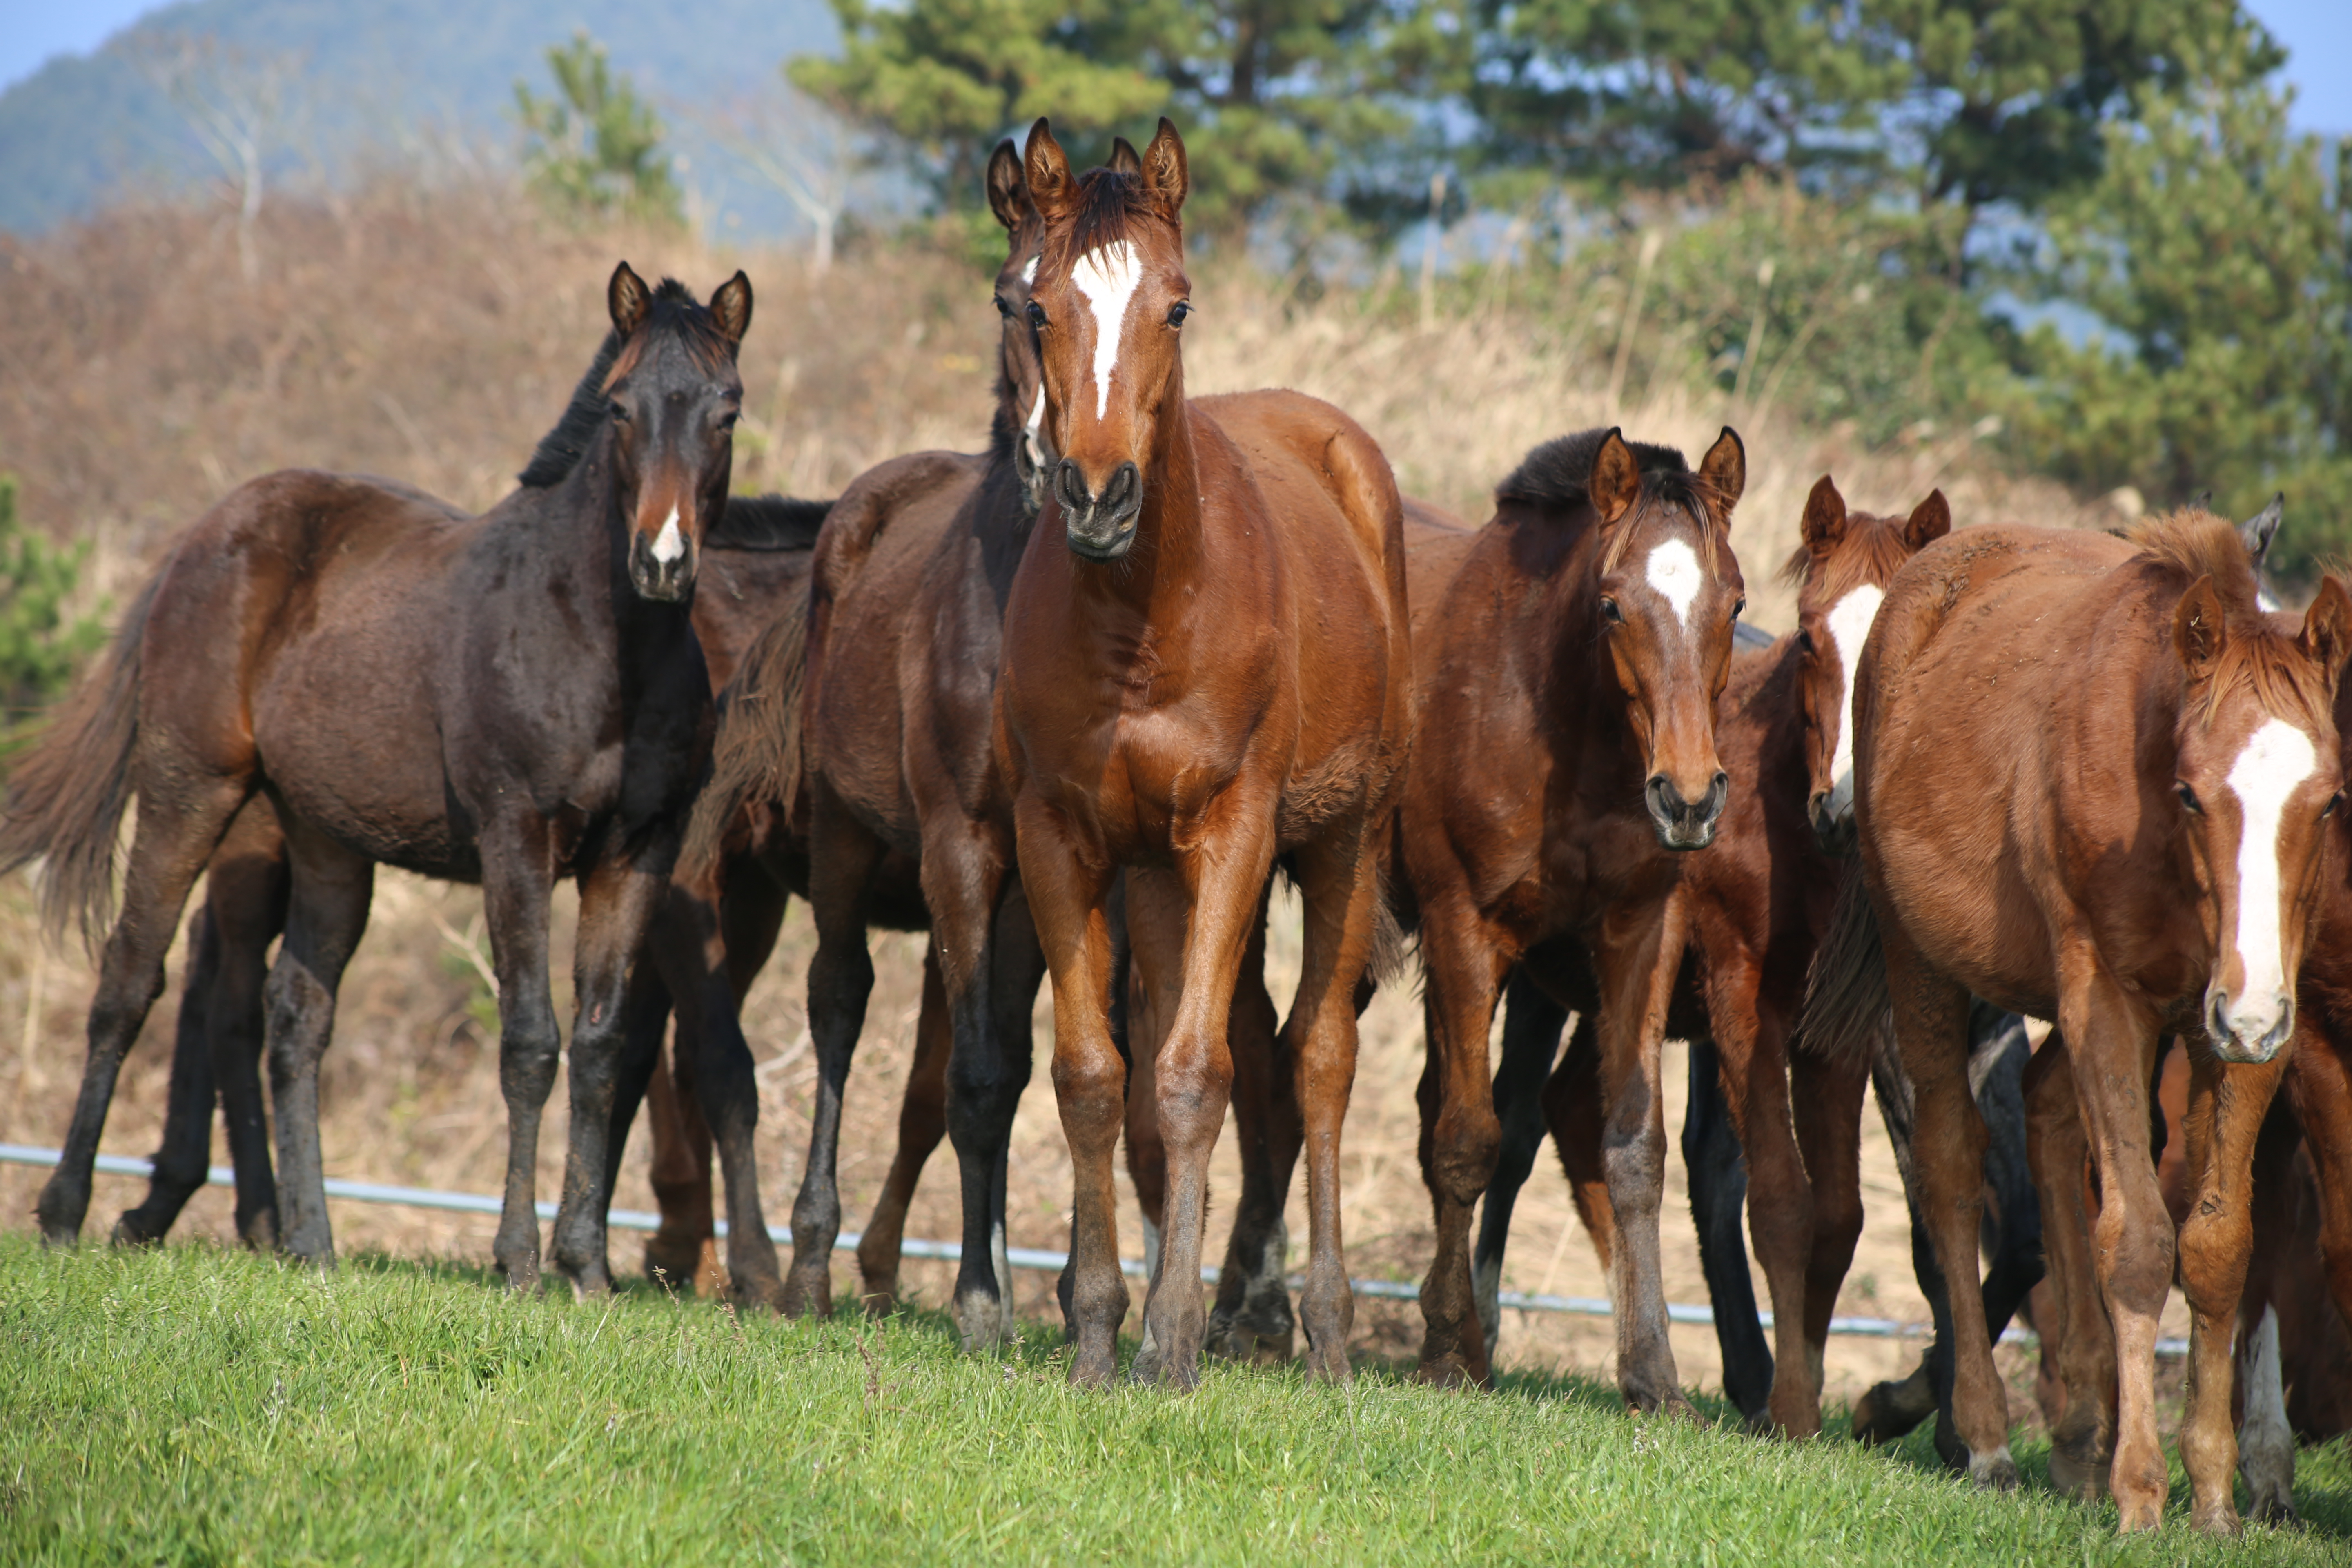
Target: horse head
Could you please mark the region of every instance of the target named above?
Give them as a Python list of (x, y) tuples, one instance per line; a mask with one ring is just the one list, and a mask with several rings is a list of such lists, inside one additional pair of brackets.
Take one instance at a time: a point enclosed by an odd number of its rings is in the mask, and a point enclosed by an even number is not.
[(740, 270), (701, 305), (674, 279), (650, 289), (624, 260), (608, 285), (608, 308), (620, 349), (604, 381), (617, 494), (630, 531), (627, 571), (640, 596), (663, 603), (682, 601), (690, 595), (705, 530), (722, 513), (730, 483), (732, 435), (742, 400), (737, 357), (751, 315), (752, 291)]
[(1189, 185), (1185, 151), (1174, 127), (1164, 119), (1144, 152), (1118, 156), (1111, 166), (1076, 176), (1045, 119), (1038, 120), (1028, 139), (1024, 164), (1027, 186), (1044, 222), (1044, 245), (1024, 314), (1035, 330), (1043, 387), (1042, 448), (1060, 454), (1052, 469), (1050, 491), (1061, 507), (1071, 550), (1097, 563), (1121, 558), (1133, 544), (1164, 409), (1183, 397), (1179, 335), (1191, 309), (1179, 215)]
[(1738, 436), (1727, 426), (1693, 475), (1679, 466), (1645, 468), (1619, 431), (1612, 429), (1596, 448), (1586, 491), (1600, 528), (1600, 565), (1595, 606), (1633, 729), (1646, 749), (1644, 800), (1663, 847), (1692, 850), (1712, 843), (1729, 784), (1715, 745), (1716, 706), (1727, 680), (1734, 620), (1745, 605), (1744, 579), (1727, 540), (1731, 512), (1745, 487), (1744, 448)]
[[(2338, 579), (2328, 576), (2294, 634), (2269, 625), (2257, 607), (2252, 563), (2234, 529), (2194, 513), (2160, 523), (2156, 544), (2202, 571), (2181, 595), (2172, 614), (2171, 640), (2183, 681), (2169, 785), (2200, 897), (2200, 913), (2213, 955), (2200, 1018), (2218, 1054), (2225, 1060), (2257, 1063), (2271, 1060), (2294, 1032), (2295, 979), (2326, 862), (2324, 825), (2342, 803), (2343, 773), (2332, 705), (2352, 641), (2352, 600)], [(2182, 536), (2203, 555), (2189, 558)]]
[(1863, 648), (1889, 583), (1906, 560), (1951, 530), (1950, 508), (1939, 489), (1932, 491), (1906, 519), (1850, 512), (1830, 477), (1823, 475), (1809, 495), (1801, 524), (1802, 543), (1783, 570), (1799, 586), (1800, 684), (1806, 729), (1809, 819), (1824, 850), (1834, 855), (1850, 854), (1854, 843), (1853, 691)]
[(1032, 516), (1042, 508), (1053, 473), (1043, 435), (1045, 401), (1036, 331), (1028, 320), (1027, 310), (1045, 236), (1045, 223), (1029, 192), (1020, 154), (1009, 138), (994, 148), (986, 173), (986, 191), (991, 211), (1007, 233), (1008, 253), (995, 278), (992, 301), (1001, 317), (999, 399), (1000, 438), (1012, 441), (1016, 472)]

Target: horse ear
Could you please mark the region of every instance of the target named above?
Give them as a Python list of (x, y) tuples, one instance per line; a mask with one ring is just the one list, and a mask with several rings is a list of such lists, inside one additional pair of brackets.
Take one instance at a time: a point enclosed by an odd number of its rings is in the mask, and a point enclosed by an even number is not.
[(2331, 574), (2324, 578), (2319, 592), (2306, 611), (2299, 642), (2303, 651), (2321, 668), (2331, 695), (2335, 693), (2348, 657), (2352, 657), (2352, 598), (2340, 579)]
[(608, 310), (614, 327), (625, 341), (632, 337), (643, 323), (650, 307), (650, 289), (624, 259), (617, 267), (608, 284)]
[(2200, 681), (2211, 674), (2229, 642), (2224, 609), (2210, 574), (2200, 577), (2186, 593), (2176, 609), (2173, 629), (2174, 647), (2189, 679)]
[(2200, 511), (2210, 511), (2213, 492), (2210, 488), (2198, 493), (2189, 501), (2187, 510)]
[(1949, 533), (1952, 524), (1949, 504), (1938, 487), (1916, 508), (1906, 524), (1904, 538), (1910, 548), (1915, 552)]
[(1115, 173), (1135, 175), (1141, 174), (1141, 158), (1132, 144), (1122, 136), (1115, 139), (1108, 167)]
[(2239, 525), (2240, 535), (2255, 567), (2259, 571), (2283, 519), (2284, 493), (2278, 492), (2265, 508)]
[(1066, 215), (1075, 195), (1075, 183), (1066, 155), (1053, 136), (1047, 118), (1040, 117), (1034, 124), (1026, 144), (1024, 165), (1029, 195), (1042, 216), (1050, 221)]
[(746, 274), (740, 269), (714, 292), (709, 303), (709, 309), (718, 328), (733, 349), (739, 349), (750, 324), (752, 309), (752, 289)]
[(1587, 487), (1589, 500), (1604, 526), (1612, 524), (1626, 514), (1639, 494), (1640, 476), (1637, 461), (1617, 426), (1610, 429), (1595, 455)]
[(1727, 426), (1703, 459), (1700, 468), (1701, 476), (1721, 501), (1722, 517), (1717, 521), (1727, 526), (1730, 514), (1743, 493), (1746, 476), (1744, 445), (1735, 431)]
[(1831, 477), (1825, 474), (1817, 481), (1808, 497), (1801, 525), (1801, 537), (1809, 553), (1816, 559), (1829, 555), (1843, 539), (1847, 509)]
[(1002, 226), (1010, 231), (1018, 229), (1028, 211), (1033, 210), (1023, 171), (1021, 155), (1010, 138), (1001, 142), (992, 153), (986, 173), (985, 184), (990, 208)]
[(1145, 192), (1161, 216), (1172, 223), (1177, 220), (1189, 189), (1188, 162), (1182, 142), (1171, 121), (1162, 116), (1155, 134), (1142, 154), (1140, 173)]

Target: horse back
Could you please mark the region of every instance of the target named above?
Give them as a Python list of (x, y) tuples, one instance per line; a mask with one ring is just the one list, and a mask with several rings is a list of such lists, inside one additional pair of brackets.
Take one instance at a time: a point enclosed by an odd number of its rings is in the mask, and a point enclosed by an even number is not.
[(1270, 389), (1194, 399), (1191, 406), (1195, 419), (1205, 416), (1247, 456), (1255, 480), (1299, 544), (1328, 542), (1334, 524), (1385, 595), (1391, 589), (1400, 605), (1403, 596), (1403, 502), (1390, 465), (1375, 441), (1344, 412), (1317, 398), (1287, 389)]

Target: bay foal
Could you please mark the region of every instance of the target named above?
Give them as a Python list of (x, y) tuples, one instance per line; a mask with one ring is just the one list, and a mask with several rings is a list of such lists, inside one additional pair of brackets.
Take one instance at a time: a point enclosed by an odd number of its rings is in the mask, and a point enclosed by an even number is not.
[(605, 1283), (597, 1205), (628, 969), (662, 889), (708, 742), (710, 698), (688, 613), (704, 529), (725, 502), (740, 384), (734, 365), (752, 301), (740, 272), (701, 306), (673, 282), (650, 289), (625, 263), (612, 275), (607, 303), (619, 346), (603, 384), (606, 406), (563, 483), (520, 490), (476, 521), (400, 486), (333, 475), (284, 472), (245, 485), (192, 527), (134, 606), (108, 659), (11, 784), (0, 865), (45, 854), (47, 910), (98, 923), (110, 907), (116, 828), (131, 795), (141, 805), (120, 918), (104, 949), (84, 1080), (62, 1163), (37, 1205), (45, 1237), (70, 1241), (87, 1211), (91, 1164), (121, 1059), (162, 985), (163, 959), (191, 886), (247, 802), (266, 791), (288, 835), (292, 871), (286, 938), (268, 985), (268, 1038), (278, 1119), (281, 1244), (320, 1264), (332, 1261), (317, 1136), (317, 1076), (342, 970), (364, 928), (376, 862), (483, 883), (501, 996), (501, 1079), (510, 1117), (508, 1174), (495, 1257), (515, 1285), (535, 1281), (540, 1261), (534, 1170), (539, 1123), (560, 1043), (547, 978), (547, 903), (556, 876), (580, 879), (571, 1152), (554, 1258), (584, 1288)]
[[(2352, 599), (2330, 578), (2293, 636), (2263, 619), (2247, 548), (2228, 522), (2194, 510), (2135, 529), (2129, 539), (2010, 526), (1972, 530), (1931, 546), (1899, 573), (1864, 649), (1854, 699), (1856, 813), (1862, 881), (1843, 902), (1812, 1000), (1826, 1047), (1865, 1049), (1891, 1002), (1895, 1040), (1917, 1098), (1916, 1156), (1936, 1258), (1952, 1293), (1955, 1425), (1979, 1484), (2013, 1485), (2005, 1401), (1976, 1289), (1984, 1127), (1968, 1082), (1967, 1018), (1971, 993), (2010, 1010), (2056, 1020), (2074, 1092), (2099, 1198), (2090, 1237), (2118, 1384), (2112, 1486), (2125, 1531), (2155, 1527), (2168, 1490), (2152, 1398), (2156, 1321), (2174, 1273), (2175, 1242), (2150, 1158), (2148, 1091), (2162, 1033), (2192, 1039), (2189, 1149), (2198, 1202), (2178, 1238), (2179, 1277), (2193, 1314), (2189, 1400), (2180, 1445), (2200, 1530), (2234, 1531), (2230, 1347), (2247, 1267), (2251, 1156), (2296, 1021), (2294, 987), (2343, 777), (2332, 707), (2352, 637)], [(2084, 1373), (2063, 1367), (2073, 1400)]]
[(1285, 1033), (1304, 1126), (1312, 1236), (1302, 1310), (1310, 1373), (1344, 1381), (1352, 1304), (1340, 1248), (1337, 1158), (1356, 1044), (1354, 994), (1370, 955), (1391, 790), (1408, 742), (1410, 688), (1400, 500), (1381, 451), (1345, 415), (1297, 394), (1261, 393), (1188, 402), (1179, 342), (1191, 307), (1179, 217), (1189, 183), (1183, 143), (1164, 120), (1133, 173), (1106, 168), (1077, 177), (1042, 119), (1025, 149), (1027, 184), (1045, 224), (1045, 247), (1027, 315), (1038, 329), (1054, 482), (1011, 587), (996, 710), (996, 751), (1014, 795), (1020, 869), (1055, 985), (1055, 1083), (1075, 1166), (1072, 1379), (1100, 1384), (1116, 1373), (1115, 1336), (1129, 1300), (1118, 1270), (1112, 1172), (1127, 1077), (1109, 1029), (1113, 967), (1107, 899), (1122, 866), (1134, 959), (1166, 1026), (1154, 1087), (1168, 1157), (1167, 1223), (1136, 1375), (1192, 1385), (1205, 1329), (1200, 1282), (1208, 1156), (1223, 1118), (1234, 1071), (1226, 1035), (1238, 968), (1276, 856), (1291, 865), (1307, 907), (1304, 974)]
[(1746, 475), (1739, 439), (1727, 428), (1694, 473), (1678, 452), (1629, 442), (1615, 428), (1568, 437), (1538, 447), (1497, 488), (1496, 516), (1474, 535), (1433, 541), (1412, 555), (1420, 720), (1398, 828), (1423, 943), (1428, 1062), (1421, 1086), (1423, 1167), (1436, 1215), (1437, 1250), (1423, 1292), (1423, 1376), (1443, 1382), (1489, 1376), (1469, 1264), (1471, 1213), (1495, 1173), (1500, 1134), (1486, 1051), (1493, 1008), (1514, 963), (1566, 1007), (1598, 1005), (1600, 1100), (1606, 1111), (1603, 1184), (1620, 1238), (1610, 1258), (1621, 1389), (1635, 1408), (1685, 1407), (1669, 1348), (1657, 1247), (1664, 1150), (1658, 1052), (1685, 940), (1685, 853), (1712, 842), (1730, 787), (1716, 747), (1717, 702), (1726, 686), (1743, 580), (1727, 533)]

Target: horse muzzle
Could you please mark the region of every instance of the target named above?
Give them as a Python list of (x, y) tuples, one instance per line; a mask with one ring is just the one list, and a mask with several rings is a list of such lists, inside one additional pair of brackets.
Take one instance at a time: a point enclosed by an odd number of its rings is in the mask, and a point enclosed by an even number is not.
[(1098, 563), (1123, 558), (1134, 541), (1143, 495), (1139, 468), (1132, 461), (1124, 462), (1113, 471), (1099, 492), (1092, 491), (1076, 462), (1065, 458), (1054, 474), (1054, 493), (1061, 507), (1070, 548), (1080, 556)]
[(1713, 842), (1727, 798), (1728, 785), (1727, 774), (1718, 769), (1704, 795), (1696, 803), (1685, 799), (1673, 782), (1663, 773), (1651, 776), (1643, 795), (1661, 846), (1671, 850), (1702, 849)]
[(699, 547), (671, 521), (658, 535), (649, 536), (642, 531), (633, 531), (627, 567), (633, 586), (640, 596), (653, 602), (677, 603), (689, 597), (697, 572)]
[(2203, 1023), (2218, 1056), (2226, 1062), (2254, 1065), (2270, 1062), (2292, 1037), (2294, 1023), (2294, 999), (2291, 994), (2274, 993), (2263, 1004), (2248, 1005), (2216, 988), (2208, 994)]
[(1808, 801), (1808, 819), (1822, 850), (1835, 858), (1853, 855), (1858, 837), (1850, 789), (1843, 787), (1812, 795)]

